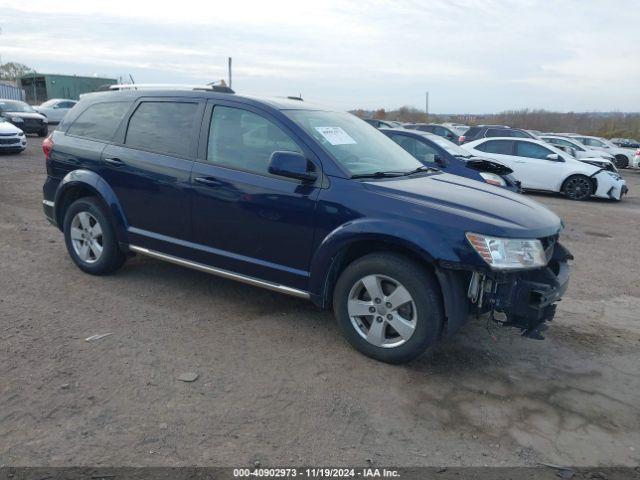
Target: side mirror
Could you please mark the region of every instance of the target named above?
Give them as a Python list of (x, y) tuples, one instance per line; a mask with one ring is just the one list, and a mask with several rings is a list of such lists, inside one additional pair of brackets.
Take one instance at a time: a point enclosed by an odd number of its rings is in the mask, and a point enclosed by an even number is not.
[(308, 161), (305, 156), (299, 153), (288, 151), (276, 151), (272, 153), (269, 163), (268, 172), (274, 175), (300, 180), (304, 182), (314, 182), (317, 178), (317, 174), (315, 171), (315, 165)]
[(546, 156), (546, 158), (547, 160), (558, 161), (560, 158), (561, 157), (557, 154), (553, 153)]
[(439, 167), (443, 168), (447, 165), (445, 160), (438, 155), (436, 154), (434, 157), (434, 161)]

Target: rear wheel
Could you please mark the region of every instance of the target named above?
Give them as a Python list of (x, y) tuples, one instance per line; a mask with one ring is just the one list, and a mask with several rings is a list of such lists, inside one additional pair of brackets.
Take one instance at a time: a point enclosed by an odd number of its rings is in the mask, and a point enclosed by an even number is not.
[(565, 180), (562, 190), (566, 197), (572, 200), (586, 200), (593, 194), (593, 183), (589, 177), (582, 175), (573, 175)]
[(125, 255), (119, 248), (114, 229), (100, 202), (95, 197), (83, 197), (70, 205), (65, 215), (63, 227), (67, 249), (71, 257), (78, 267), (88, 273), (96, 275), (107, 274), (119, 268), (125, 262)]
[(353, 346), (367, 356), (389, 363), (404, 363), (419, 356), (439, 338), (444, 319), (439, 288), (433, 275), (420, 265), (405, 256), (394, 254), (380, 253), (365, 256), (355, 261), (346, 268), (335, 285), (333, 301), (335, 316), (344, 335)]
[(615, 163), (617, 168), (622, 169), (627, 168), (629, 165), (629, 160), (626, 156), (622, 155), (619, 155), (615, 156)]

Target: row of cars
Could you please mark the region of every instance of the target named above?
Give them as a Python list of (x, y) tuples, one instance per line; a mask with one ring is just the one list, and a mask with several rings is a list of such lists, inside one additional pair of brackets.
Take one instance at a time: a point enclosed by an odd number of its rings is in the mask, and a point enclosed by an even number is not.
[(619, 174), (617, 167), (638, 167), (640, 152), (621, 148), (604, 139), (574, 134), (547, 134), (496, 125), (484, 125), (469, 127), (457, 124), (392, 124), (386, 120), (383, 126), (368, 120), (425, 165), (441, 168), (457, 174), (514, 190), (521, 189), (558, 192), (573, 200), (583, 200), (592, 196), (619, 201), (627, 192), (626, 184)]
[(22, 101), (6, 99), (0, 99), (0, 151), (19, 153), (25, 149), (27, 142), (25, 134), (36, 134), (41, 137), (45, 137), (48, 133), (48, 123), (59, 123), (77, 102), (64, 99), (52, 99), (39, 106), (33, 107)]

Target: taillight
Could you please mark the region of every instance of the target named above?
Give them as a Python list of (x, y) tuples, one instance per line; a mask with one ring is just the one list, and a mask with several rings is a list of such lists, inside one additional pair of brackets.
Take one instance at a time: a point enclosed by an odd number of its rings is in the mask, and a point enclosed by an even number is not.
[(636, 156), (640, 156), (640, 149), (638, 149), (635, 153)]
[(459, 144), (463, 144), (465, 141), (465, 136), (463, 135), (462, 134), (459, 138)]
[(54, 143), (52, 139), (52, 135), (48, 135), (50, 136), (46, 137), (42, 144), (42, 148), (45, 156), (45, 160), (48, 162), (50, 158), (50, 155), (54, 145)]

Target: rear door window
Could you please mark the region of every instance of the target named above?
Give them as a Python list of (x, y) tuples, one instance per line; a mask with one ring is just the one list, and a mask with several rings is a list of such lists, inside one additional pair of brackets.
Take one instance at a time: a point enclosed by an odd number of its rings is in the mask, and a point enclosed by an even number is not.
[(103, 141), (111, 141), (117, 129), (130, 106), (130, 102), (106, 102), (91, 105), (75, 119), (68, 129), (66, 134), (89, 139)]
[(195, 102), (177, 102), (143, 101), (136, 109), (130, 119), (126, 135), (125, 144), (129, 147), (167, 155), (190, 158), (191, 154), (194, 136), (194, 130), (199, 104)]
[(474, 149), (489, 153), (508, 155), (513, 155), (513, 141), (509, 140), (491, 140), (476, 146)]
[(550, 154), (555, 153), (550, 150), (540, 145), (534, 143), (522, 141), (516, 141), (516, 155), (518, 156), (531, 158), (538, 159), (545, 159)]

